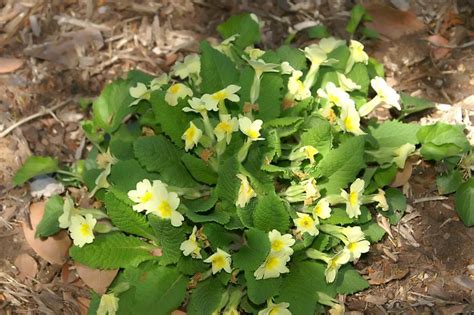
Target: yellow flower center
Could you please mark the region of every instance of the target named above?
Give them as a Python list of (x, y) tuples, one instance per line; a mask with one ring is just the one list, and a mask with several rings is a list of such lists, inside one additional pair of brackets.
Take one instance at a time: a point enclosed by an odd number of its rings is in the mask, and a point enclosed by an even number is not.
[(151, 192), (148, 191), (140, 198), (140, 202), (143, 203), (144, 203), (152, 199), (153, 196)]
[(168, 201), (161, 201), (157, 209), (159, 213), (162, 218), (169, 218), (171, 217), (172, 209)]
[(321, 215), (323, 211), (322, 210), (322, 206), (320, 205), (316, 205), (314, 209), (314, 211), (317, 215)]
[(191, 128), (193, 127), (187, 129), (186, 134), (185, 136), (187, 141), (192, 141), (194, 138), (196, 134), (196, 132), (195, 128)]
[(283, 249), (284, 245), (284, 244), (281, 240), (277, 239), (272, 242), (271, 247), (273, 251), (279, 251)]
[(273, 308), (269, 313), (269, 315), (276, 315), (280, 314), (280, 308)]
[(345, 118), (344, 123), (344, 124), (346, 128), (346, 130), (350, 131), (354, 129), (355, 126), (354, 125), (352, 118), (348, 116), (348, 117)]
[(171, 86), (170, 89), (170, 93), (175, 94), (177, 94), (180, 90), (180, 85), (176, 84), (175, 84)]
[(350, 192), (349, 197), (349, 202), (352, 207), (355, 207), (358, 203), (358, 193), (356, 192)]
[(217, 125), (217, 129), (221, 130), (226, 133), (228, 134), (232, 132), (232, 127), (230, 123), (226, 122), (221, 122)]
[(258, 131), (254, 130), (248, 130), (247, 134), (251, 139), (255, 139), (259, 137), (260, 133)]
[(218, 100), (216, 101), (221, 101), (225, 100), (228, 96), (228, 93), (225, 91), (219, 91), (217, 92), (212, 95), (213, 99)]
[(271, 257), (269, 258), (268, 258), (265, 264), (265, 268), (270, 270), (275, 269), (278, 265), (279, 262), (277, 257)]
[(337, 95), (331, 94), (329, 94), (328, 97), (329, 101), (336, 104), (340, 101), (340, 99)]
[(86, 237), (91, 235), (92, 233), (91, 234), (91, 229), (89, 225), (90, 224), (84, 223), (82, 223), (80, 227), (80, 232), (82, 235), (82, 236)]
[(351, 253), (352, 252), (355, 251), (357, 247), (357, 244), (355, 243), (350, 243), (347, 247)]
[(219, 256), (215, 256), (212, 260), (212, 264), (217, 268), (220, 269), (224, 268), (226, 264), (226, 259), (221, 255), (217, 255)]
[(312, 222), (311, 218), (307, 217), (301, 220), (301, 226), (305, 228), (309, 228), (312, 224)]

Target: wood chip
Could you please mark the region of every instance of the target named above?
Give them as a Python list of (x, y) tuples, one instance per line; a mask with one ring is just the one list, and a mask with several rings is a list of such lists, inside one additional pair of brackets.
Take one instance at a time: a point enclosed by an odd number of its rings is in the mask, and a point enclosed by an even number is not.
[(38, 271), (38, 265), (35, 259), (26, 253), (23, 253), (16, 257), (14, 263), (20, 273), (19, 277), (21, 281), (22, 280), (26, 278), (34, 278), (36, 275)]
[(17, 70), (24, 64), (24, 60), (16, 58), (0, 57), (0, 74), (4, 74), (13, 72)]

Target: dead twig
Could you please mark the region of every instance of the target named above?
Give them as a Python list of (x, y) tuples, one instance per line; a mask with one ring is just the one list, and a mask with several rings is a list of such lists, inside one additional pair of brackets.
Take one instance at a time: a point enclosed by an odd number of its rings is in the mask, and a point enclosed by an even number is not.
[(0, 138), (2, 138), (6, 136), (12, 131), (16, 128), (28, 122), (37, 118), (45, 115), (50, 114), (54, 111), (62, 107), (63, 107), (72, 101), (74, 99), (68, 99), (52, 107), (47, 109), (43, 109), (40, 111), (36, 113), (22, 119), (12, 125), (0, 133)]
[(429, 44), (434, 46), (437, 47), (453, 49), (462, 49), (467, 48), (473, 46), (474, 46), (474, 40), (460, 45), (445, 45), (434, 43), (430, 41), (428, 41)]
[(437, 201), (446, 200), (449, 198), (445, 196), (432, 196), (430, 197), (426, 197), (417, 199), (413, 201), (413, 204), (422, 203), (432, 201)]
[(111, 32), (112, 28), (108, 26), (94, 23), (77, 19), (69, 16), (61, 15), (56, 15), (53, 19), (57, 20), (58, 24), (69, 24), (80, 27), (85, 28), (92, 28), (105, 32)]

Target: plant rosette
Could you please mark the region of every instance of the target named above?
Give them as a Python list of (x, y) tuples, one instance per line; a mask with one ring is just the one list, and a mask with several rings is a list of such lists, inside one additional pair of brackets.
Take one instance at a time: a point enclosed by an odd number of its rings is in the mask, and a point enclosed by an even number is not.
[[(382, 66), (366, 54), (361, 43), (326, 37), (302, 50), (288, 46), (266, 51), (253, 47), (260, 39), (260, 25), (255, 15), (243, 14), (229, 19), (217, 28), (225, 40), (216, 47), (202, 41), (200, 55), (192, 55), (177, 63), (169, 74), (154, 78), (142, 72), (131, 71), (126, 78), (112, 82), (92, 104), (92, 119), (83, 123), (83, 129), (93, 147), (86, 158), (62, 170), (53, 158), (33, 157), (17, 174), (15, 181), (18, 185), (37, 175), (56, 172), (58, 178), (70, 185), (87, 187), (90, 193), (102, 206), (97, 209), (82, 209), (70, 198), (56, 196), (49, 200), (44, 217), (37, 230), (37, 237), (46, 237), (67, 229), (74, 243), (69, 253), (74, 261), (93, 268), (121, 269), (105, 295), (93, 294), (89, 312), (100, 314), (168, 314), (177, 309), (185, 309), (188, 314), (314, 314), (330, 306), (332, 314), (343, 314), (344, 306), (335, 299), (338, 294), (351, 294), (367, 288), (369, 283), (352, 267), (370, 248), (370, 244), (381, 240), (385, 233), (374, 218), (384, 216), (394, 225), (405, 212), (406, 200), (400, 191), (388, 187), (409, 156), (414, 155), (437, 161), (463, 159), (471, 148), (462, 132), (462, 127), (442, 124), (425, 126), (394, 120), (381, 123), (365, 119), (378, 105), (404, 112), (404, 99), (385, 82)], [(469, 187), (462, 191), (469, 198)]]

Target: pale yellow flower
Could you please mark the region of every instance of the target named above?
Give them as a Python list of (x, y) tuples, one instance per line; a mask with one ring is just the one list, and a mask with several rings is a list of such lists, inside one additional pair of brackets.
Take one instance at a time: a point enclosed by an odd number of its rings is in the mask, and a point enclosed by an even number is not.
[(172, 68), (172, 71), (174, 75), (179, 77), (180, 79), (184, 79), (192, 75), (199, 75), (201, 67), (201, 64), (199, 55), (195, 54), (190, 54), (184, 58), (183, 62), (176, 62)]
[(383, 78), (379, 77), (375, 77), (375, 78), (371, 80), (371, 86), (377, 94), (374, 98), (359, 108), (359, 112), (362, 117), (372, 112), (374, 108), (378, 106), (379, 104), (384, 103), (401, 111), (400, 100), (400, 95), (391, 87), (388, 84)]
[(345, 247), (343, 250), (336, 254), (328, 260), (327, 265), (325, 272), (325, 276), (327, 284), (328, 283), (332, 283), (335, 279), (338, 271), (341, 266), (349, 262), (350, 258), (350, 254), (348, 250)]
[(183, 252), (184, 256), (189, 256), (190, 254), (193, 258), (197, 258), (201, 260), (202, 256), (200, 252), (201, 248), (200, 249), (199, 244), (196, 237), (197, 228), (198, 227), (194, 226), (191, 234), (188, 239), (182, 242), (180, 246), (180, 250)]
[(168, 192), (167, 187), (165, 184), (158, 180), (153, 182), (152, 191), (153, 201), (153, 205), (151, 209), (147, 209), (146, 215), (150, 213), (158, 216), (163, 219), (171, 221), (171, 225), (177, 227), (181, 226), (184, 219), (183, 215), (177, 211), (177, 209), (180, 203), (180, 200), (178, 196), (175, 192)]
[(220, 121), (216, 126), (214, 129), (214, 133), (216, 136), (218, 141), (223, 141), (221, 140), (225, 139), (227, 144), (229, 144), (231, 140), (232, 136), (232, 133), (237, 131), (239, 128), (239, 124), (237, 118), (233, 117), (230, 117), (232, 116), (227, 114), (224, 114), (220, 115)]
[(387, 211), (389, 210), (389, 206), (386, 199), (385, 193), (386, 192), (381, 189), (379, 189), (377, 194), (373, 195), (372, 200), (372, 201), (377, 202), (377, 203), (376, 207), (382, 210), (383, 211)]
[(244, 49), (244, 52), (249, 56), (251, 60), (256, 60), (263, 56), (265, 53), (266, 52), (260, 49), (249, 46)]
[(165, 97), (165, 101), (171, 106), (176, 106), (178, 103), (179, 99), (182, 99), (188, 97), (192, 97), (193, 93), (191, 89), (185, 85), (181, 83), (176, 83), (172, 85), (171, 85), (166, 92)]
[(250, 101), (253, 105), (257, 100), (260, 93), (260, 80), (263, 73), (268, 72), (278, 72), (279, 64), (267, 63), (261, 59), (255, 60), (250, 60), (246, 60), (255, 72), (254, 79), (250, 91)]
[(317, 222), (309, 215), (305, 213), (297, 212), (297, 214), (298, 218), (294, 219), (293, 220), (294, 223), (296, 227), (296, 231), (301, 234), (306, 233), (310, 235), (315, 236), (319, 234), (319, 231), (316, 226)]
[(264, 309), (258, 312), (258, 315), (292, 315), (292, 313), (287, 309), (290, 305), (289, 303), (283, 302), (278, 304), (274, 304), (270, 299), (267, 303), (267, 307)]
[(322, 38), (318, 44), (321, 49), (327, 54), (328, 54), (340, 46), (344, 45), (346, 43), (344, 40), (340, 40), (333, 37), (325, 37), (327, 38)]
[(224, 251), (218, 248), (217, 249), (216, 253), (215, 253), (207, 258), (204, 262), (209, 263), (211, 263), (212, 273), (215, 274), (220, 271), (223, 270), (229, 273), (231, 273), (232, 269), (231, 268), (231, 255)]
[(308, 146), (304, 146), (299, 149), (299, 152), (303, 152), (305, 156), (305, 158), (309, 160), (310, 162), (310, 164), (314, 164), (315, 162), (314, 156), (320, 152), (314, 147), (310, 145), (306, 145)]
[(254, 275), (257, 280), (264, 279), (273, 278), (277, 278), (283, 273), (288, 273), (289, 269), (286, 267), (286, 263), (290, 260), (290, 256), (282, 252), (271, 252), (268, 256), (263, 264), (257, 268), (257, 269), (254, 273)]
[(367, 54), (364, 50), (364, 45), (361, 43), (355, 40), (351, 40), (349, 47), (350, 52), (353, 59), (355, 63), (359, 63), (357, 62), (363, 63), (367, 65), (368, 63), (369, 58)]
[(338, 78), (339, 84), (342, 90), (347, 91), (352, 91), (361, 89), (361, 86), (357, 84), (349, 78), (344, 75), (344, 74), (337, 72), (337, 76)]
[(394, 154), (393, 162), (395, 162), (398, 168), (403, 169), (405, 166), (406, 161), (409, 155), (416, 151), (416, 146), (410, 143), (407, 143), (394, 150), (393, 154)]
[(265, 139), (260, 137), (260, 131), (263, 124), (263, 121), (259, 119), (252, 121), (247, 117), (243, 116), (242, 115), (239, 119), (239, 127), (242, 133), (243, 133), (248, 136), (248, 139), (252, 141), (263, 140)]
[(119, 302), (119, 298), (117, 297), (112, 293), (108, 294), (103, 294), (100, 301), (99, 305), (97, 309), (97, 315), (115, 315), (118, 310), (119, 307), (118, 302)]
[(188, 105), (189, 103), (190, 107), (184, 107), (183, 110), (185, 112), (206, 113), (208, 111), (218, 111), (218, 108), (217, 103), (211, 103), (205, 102), (202, 98), (198, 98), (194, 97), (192, 99), (188, 100)]
[(338, 87), (332, 82), (328, 82), (324, 87), (324, 89), (321, 88), (317, 90), (317, 95), (322, 98), (327, 100), (331, 104), (336, 105), (340, 107), (350, 106), (354, 107), (355, 105), (354, 101), (351, 99), (349, 94), (342, 89)]
[(185, 151), (188, 151), (198, 144), (202, 136), (202, 131), (198, 128), (195, 126), (193, 122), (190, 122), (190, 127), (183, 133), (182, 138), (185, 142)]
[(321, 198), (317, 203), (312, 212), (313, 216), (314, 217), (318, 217), (322, 219), (326, 219), (330, 217), (331, 215), (331, 210), (329, 202), (326, 198)]
[(136, 211), (139, 212), (146, 210), (151, 211), (153, 207), (155, 202), (153, 194), (152, 183), (148, 179), (144, 179), (136, 184), (136, 189), (128, 191), (128, 196), (132, 201), (136, 203), (132, 208)]
[(279, 253), (280, 252), (284, 253), (287, 255), (292, 255), (294, 250), (290, 247), (295, 244), (295, 239), (289, 234), (285, 234), (283, 235), (278, 231), (274, 229), (272, 231), (268, 232), (268, 235), (271, 247), (271, 252)]
[(236, 94), (241, 88), (240, 86), (234, 85), (230, 85), (225, 88), (212, 94), (204, 94), (201, 99), (204, 101), (209, 108), (213, 108), (213, 107), (218, 105), (220, 103), (218, 102), (223, 102), (226, 100), (228, 100), (232, 102), (238, 102), (240, 101), (240, 97)]
[(359, 259), (362, 253), (367, 253), (370, 249), (370, 242), (366, 240), (359, 240), (361, 241), (352, 242), (346, 245), (346, 247), (350, 255), (350, 261), (355, 261), (353, 260)]
[(245, 175), (241, 174), (237, 174), (236, 176), (240, 179), (241, 183), (239, 189), (236, 205), (237, 206), (242, 208), (246, 206), (251, 199), (256, 196), (256, 194), (252, 187), (251, 187), (247, 177)]
[(339, 120), (339, 124), (344, 131), (349, 132), (356, 135), (362, 135), (366, 133), (360, 128), (360, 118), (359, 114), (354, 105), (350, 105), (352, 106), (343, 106), (341, 112), (341, 116)]
[(94, 239), (94, 235), (93, 230), (97, 222), (97, 220), (90, 214), (86, 214), (85, 217), (81, 215), (76, 215), (72, 216), (71, 220), (71, 224), (69, 227), (69, 231), (75, 246), (82, 247), (86, 244), (92, 243)]
[(64, 229), (68, 228), (71, 224), (71, 217), (75, 214), (76, 210), (75, 212), (74, 202), (71, 197), (67, 196), (64, 200), (63, 211), (62, 215), (58, 218), (59, 226), (60, 228)]
[(303, 82), (299, 79), (302, 77), (303, 73), (300, 71), (293, 71), (291, 76), (289, 77), (287, 86), (289, 94), (296, 100), (302, 100), (307, 98), (311, 96), (311, 92), (309, 88), (305, 86)]
[(351, 218), (358, 217), (361, 213), (360, 207), (362, 203), (361, 198), (363, 194), (365, 182), (361, 179), (357, 179), (350, 185), (350, 191), (348, 194), (345, 190), (341, 190), (341, 194), (342, 198), (346, 201), (346, 211), (350, 219)]

